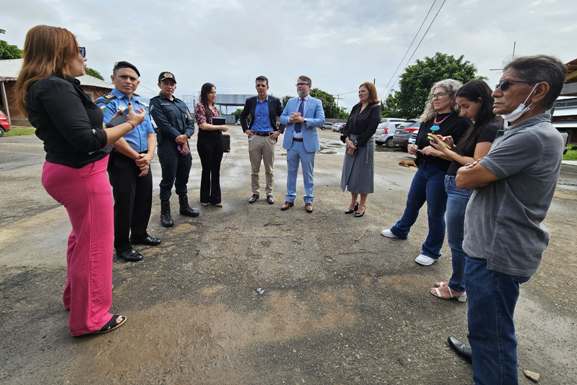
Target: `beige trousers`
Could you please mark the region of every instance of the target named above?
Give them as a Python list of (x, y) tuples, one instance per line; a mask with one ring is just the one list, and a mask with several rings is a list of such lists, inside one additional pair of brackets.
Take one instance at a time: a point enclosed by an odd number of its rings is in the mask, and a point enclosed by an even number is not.
[(268, 195), (272, 194), (273, 180), (274, 152), (276, 141), (269, 137), (254, 135), (248, 139), (249, 143), (249, 154), (251, 165), (251, 185), (253, 194), (259, 194), (259, 174), (261, 161), (264, 160), (266, 179), (266, 194)]

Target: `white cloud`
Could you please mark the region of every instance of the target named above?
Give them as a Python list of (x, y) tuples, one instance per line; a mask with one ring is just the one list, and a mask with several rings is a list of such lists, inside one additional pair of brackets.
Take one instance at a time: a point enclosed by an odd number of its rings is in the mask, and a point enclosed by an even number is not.
[[(204, 81), (216, 83), (219, 92), (254, 93), (253, 81), (257, 74), (265, 74), (271, 79), (271, 91), (278, 95), (293, 94), (296, 77), (302, 73), (313, 77), (313, 85), (332, 93), (353, 92), (344, 96), (341, 102), (350, 107), (355, 102), (357, 84), (376, 78), (381, 93), (410, 42), (431, 2), (412, 0), (367, 1), (339, 0), (246, 1), (234, 0), (142, 1), (134, 3), (108, 1), (8, 0), (8, 4), (3, 4), (0, 28), (8, 30), (3, 38), (22, 47), (26, 30), (37, 24), (65, 26), (75, 33), (81, 44), (87, 46), (89, 64), (107, 76), (114, 62), (122, 59), (134, 62), (143, 73), (143, 91), (156, 92), (156, 77), (161, 70), (172, 70), (178, 78), (178, 91), (182, 94), (196, 94)], [(465, 0), (460, 2), (448, 1), (412, 61), (439, 52), (465, 56), (492, 85), (500, 74), (491, 68), (500, 68), (509, 56), (516, 40), (518, 55), (544, 53), (555, 55), (566, 61), (577, 57), (572, 37), (577, 17), (577, 7), (572, 0), (507, 1), (491, 0)]]

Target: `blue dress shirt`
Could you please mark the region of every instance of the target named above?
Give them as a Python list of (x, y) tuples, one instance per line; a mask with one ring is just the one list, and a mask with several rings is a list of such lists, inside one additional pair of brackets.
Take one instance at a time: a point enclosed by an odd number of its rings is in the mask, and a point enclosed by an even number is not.
[(114, 88), (108, 97), (101, 97), (97, 99), (95, 103), (102, 109), (103, 115), (103, 120), (105, 124), (111, 121), (114, 116), (119, 109), (127, 109), (130, 101), (134, 110), (146, 110), (147, 112), (143, 121), (132, 130), (125, 134), (124, 138), (131, 147), (136, 151), (140, 153), (146, 152), (148, 149), (148, 135), (155, 132), (148, 110), (146, 105), (141, 102), (139, 96), (133, 96), (130, 100), (124, 93)]
[(257, 96), (255, 111), (254, 123), (250, 131), (265, 133), (274, 131), (271, 126), (269, 114), (268, 97), (262, 102)]

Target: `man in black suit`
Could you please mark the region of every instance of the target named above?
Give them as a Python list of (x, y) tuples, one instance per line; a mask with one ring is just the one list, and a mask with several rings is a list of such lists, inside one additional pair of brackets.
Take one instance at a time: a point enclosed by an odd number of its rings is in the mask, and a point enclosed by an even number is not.
[(265, 76), (258, 76), (255, 81), (257, 96), (253, 97), (247, 99), (242, 113), (240, 119), (243, 131), (248, 136), (249, 146), (249, 155), (251, 163), (251, 176), (252, 194), (248, 201), (251, 205), (259, 199), (259, 173), (261, 161), (264, 161), (266, 177), (266, 199), (269, 204), (274, 204), (274, 199), (272, 194), (273, 182), (274, 148), (281, 131), (279, 123), (279, 119), (282, 112), (282, 105), (279, 99), (268, 95), (268, 91), (269, 87), (268, 80)]

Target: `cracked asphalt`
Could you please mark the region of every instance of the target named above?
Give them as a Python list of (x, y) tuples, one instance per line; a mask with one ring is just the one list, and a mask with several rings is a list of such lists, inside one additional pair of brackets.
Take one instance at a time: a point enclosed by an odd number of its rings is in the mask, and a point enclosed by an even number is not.
[[(70, 226), (64, 210), (45, 193), (39, 181), (44, 152), (36, 137), (0, 138), (0, 384), (74, 384), (164, 384), (388, 384), (459, 385), (472, 383), (470, 366), (453, 354), (444, 342), (450, 333), (466, 339), (466, 305), (441, 301), (427, 293), (433, 281), (448, 278), (452, 264), (446, 244), (440, 262), (427, 269), (413, 263), (426, 232), (426, 215), (421, 215), (407, 241), (392, 241), (379, 236), (382, 228), (391, 224), (401, 215), (414, 169), (397, 166), (407, 155), (397, 151), (375, 152), (375, 193), (369, 196), (367, 214), (361, 219), (342, 214), (349, 195), (338, 190), (343, 156), (335, 133), (322, 131), (323, 142), (330, 147), (316, 157), (316, 186), (315, 213), (305, 213), (301, 196), (292, 210), (279, 211), (285, 189), (286, 163), (283, 149), (276, 147), (275, 206), (261, 200), (249, 206), (250, 169), (246, 141), (237, 129), (232, 137), (232, 152), (226, 155), (222, 166), (223, 208), (203, 208), (200, 218), (175, 217), (176, 227), (167, 230), (159, 226), (158, 184), (161, 170), (156, 160), (153, 165), (155, 192), (149, 232), (163, 239), (162, 246), (140, 248), (146, 259), (139, 264), (114, 263), (113, 311), (128, 315), (128, 324), (113, 333), (93, 338), (75, 339), (67, 335), (67, 314), (60, 303), (65, 275), (65, 245)], [(577, 170), (565, 166), (546, 224), (552, 237), (538, 274), (522, 288), (516, 315), (520, 368), (540, 372), (542, 384), (568, 385), (577, 383), (577, 188)], [(200, 170), (198, 155), (194, 152), (189, 186), (191, 201), (197, 205)], [(520, 374), (520, 384), (531, 383)], [(173, 196), (173, 213), (178, 205)]]

